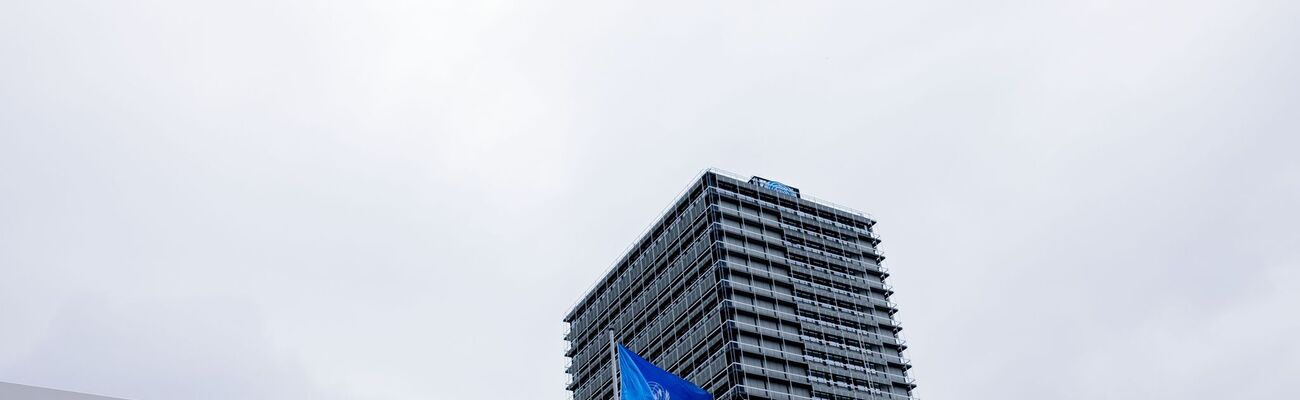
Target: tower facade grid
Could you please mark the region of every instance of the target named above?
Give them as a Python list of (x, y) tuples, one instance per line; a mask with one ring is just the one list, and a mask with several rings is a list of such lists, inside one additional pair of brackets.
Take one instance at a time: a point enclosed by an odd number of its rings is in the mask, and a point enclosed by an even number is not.
[(565, 316), (569, 382), (567, 386), (574, 400), (614, 400), (607, 332), (613, 331), (616, 339), (655, 364), (713, 393), (716, 399), (809, 400), (910, 399), (916, 386), (907, 373), (911, 363), (902, 355), (907, 346), (901, 338), (892, 296), (872, 217), (816, 199), (804, 198), (798, 189), (758, 177), (747, 179), (710, 169), (701, 174), (648, 231)]

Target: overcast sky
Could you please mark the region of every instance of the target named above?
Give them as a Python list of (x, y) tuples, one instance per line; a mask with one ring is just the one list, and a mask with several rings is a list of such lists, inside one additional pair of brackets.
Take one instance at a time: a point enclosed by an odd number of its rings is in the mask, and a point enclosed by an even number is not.
[(567, 399), (562, 316), (674, 197), (706, 166), (771, 178), (877, 217), (922, 399), (1152, 399), (1299, 398), (1300, 220), (1300, 3), (1293, 1), (698, 1), (592, 2), (222, 0), (218, 1), (0, 0), (0, 380), (137, 399)]

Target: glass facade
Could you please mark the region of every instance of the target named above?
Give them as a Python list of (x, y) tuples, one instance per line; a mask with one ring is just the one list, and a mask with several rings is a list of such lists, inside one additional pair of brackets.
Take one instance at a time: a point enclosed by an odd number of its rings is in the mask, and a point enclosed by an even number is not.
[(800, 195), (799, 189), (758, 177), (747, 179), (712, 170), (704, 172), (660, 219), (566, 316), (570, 383), (573, 400), (614, 400), (607, 332), (612, 329), (617, 339), (650, 361), (712, 392), (717, 400), (742, 399), (909, 399), (915, 386), (908, 376), (909, 362), (902, 354), (906, 347), (894, 318), (897, 308), (890, 300), (891, 291), (870, 216)]

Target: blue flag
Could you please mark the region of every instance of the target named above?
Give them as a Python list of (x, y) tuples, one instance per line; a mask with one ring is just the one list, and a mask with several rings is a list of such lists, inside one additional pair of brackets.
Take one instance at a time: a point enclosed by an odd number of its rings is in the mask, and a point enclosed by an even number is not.
[(621, 394), (620, 400), (713, 400), (712, 395), (704, 390), (687, 381), (659, 368), (623, 346), (618, 344)]

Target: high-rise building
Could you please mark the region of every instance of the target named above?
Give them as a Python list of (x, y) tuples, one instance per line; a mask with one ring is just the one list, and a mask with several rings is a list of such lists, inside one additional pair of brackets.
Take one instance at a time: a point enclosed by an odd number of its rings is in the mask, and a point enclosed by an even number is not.
[(745, 179), (715, 170), (705, 171), (564, 318), (568, 325), (569, 389), (574, 400), (614, 400), (608, 332), (612, 330), (617, 340), (659, 366), (713, 393), (717, 400), (746, 399), (795, 400), (909, 399), (916, 384), (908, 377), (909, 361), (901, 354), (906, 347), (895, 319), (896, 305), (890, 301), (891, 293), (871, 216), (805, 196), (791, 186), (758, 177)]

